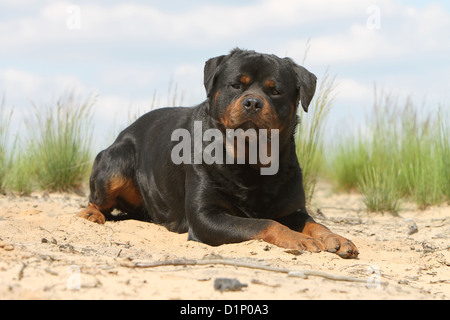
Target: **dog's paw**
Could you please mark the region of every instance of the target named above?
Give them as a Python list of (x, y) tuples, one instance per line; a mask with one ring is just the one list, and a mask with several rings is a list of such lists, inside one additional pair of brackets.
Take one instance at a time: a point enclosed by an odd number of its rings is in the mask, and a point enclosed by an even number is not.
[(92, 222), (100, 224), (105, 224), (106, 220), (105, 216), (99, 211), (96, 209), (92, 207), (89, 207), (77, 214), (77, 217), (80, 217)]
[(341, 257), (346, 259), (357, 258), (359, 254), (357, 247), (353, 243), (352, 241), (345, 238), (341, 236), (331, 232), (321, 235), (319, 240), (322, 242), (325, 251), (332, 252), (330, 253), (335, 253)]

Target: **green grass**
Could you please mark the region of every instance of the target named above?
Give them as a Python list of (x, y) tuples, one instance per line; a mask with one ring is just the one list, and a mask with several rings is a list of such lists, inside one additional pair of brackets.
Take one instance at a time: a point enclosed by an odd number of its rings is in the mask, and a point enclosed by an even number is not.
[(35, 115), (37, 122), (37, 127), (38, 131), (30, 135), (29, 145), (33, 147), (30, 149), (36, 162), (36, 178), (40, 188), (51, 191), (72, 191), (80, 188), (86, 178), (88, 170), (91, 166), (92, 162), (91, 141), (92, 143), (92, 126), (91, 122), (92, 108), (92, 98), (90, 97), (82, 102), (76, 101), (73, 95), (70, 95), (58, 101), (55, 106), (48, 107), (43, 113), (37, 107)]
[(6, 186), (6, 178), (8, 171), (8, 160), (7, 147), (9, 132), (10, 121), (11, 121), (13, 111), (11, 110), (9, 114), (6, 111), (4, 101), (4, 96), (0, 104), (0, 193), (4, 193)]
[(363, 174), (358, 177), (358, 189), (362, 194), (364, 203), (369, 211), (378, 212), (389, 212), (395, 215), (397, 215), (400, 208), (399, 206), (400, 194), (396, 187), (399, 175), (396, 171), (395, 166), (387, 164), (386, 168), (381, 168), (371, 165), (365, 165)]
[(92, 126), (91, 122), (93, 98), (89, 97), (84, 101), (79, 101), (75, 99), (73, 94), (67, 94), (55, 104), (43, 109), (35, 106), (34, 118), (29, 120), (26, 124), (27, 130), (19, 130), (25, 132), (27, 136), (16, 136), (11, 148), (6, 147), (11, 136), (9, 129), (10, 116), (5, 118), (3, 108), (0, 113), (1, 128), (0, 133), (0, 158), (1, 164), (0, 179), (2, 192), (15, 192), (21, 194), (28, 194), (35, 190), (60, 191), (76, 191), (86, 182), (92, 162), (91, 144), (92, 140)]
[(339, 189), (347, 191), (357, 189), (364, 197), (365, 204), (370, 211), (390, 212), (395, 214), (399, 211), (401, 198), (414, 201), (420, 209), (439, 204), (449, 200), (450, 169), (449, 126), (448, 115), (441, 110), (437, 115), (414, 106), (409, 98), (401, 104), (394, 96), (375, 92), (375, 101), (372, 115), (368, 118), (364, 132), (360, 130), (358, 134), (343, 135), (333, 153), (331, 164), (332, 178)]
[(400, 136), (401, 143), (399, 153), (400, 159), (396, 159), (399, 163), (402, 173), (401, 177), (400, 190), (403, 194), (408, 195), (423, 209), (431, 205), (439, 204), (443, 199), (443, 183), (442, 179), (443, 175), (441, 163), (442, 159), (441, 152), (445, 151), (445, 147), (441, 150), (439, 147), (439, 128), (438, 123), (439, 119), (433, 119), (429, 114), (425, 120), (419, 121), (417, 115), (417, 111), (409, 104), (407, 104), (402, 114), (402, 130)]
[[(438, 114), (438, 136), (436, 144), (437, 153), (440, 154), (440, 168), (439, 172), (442, 174), (441, 179), (442, 188), (443, 192), (445, 198), (450, 201), (450, 125), (446, 120), (450, 116), (442, 111)], [(441, 105), (441, 110), (444, 108)]]
[(326, 118), (330, 110), (335, 97), (335, 79), (329, 76), (326, 72), (310, 107), (311, 112), (307, 114), (300, 111), (299, 119), (299, 123), (296, 134), (296, 151), (299, 162), (302, 169), (304, 190), (305, 188), (306, 204), (310, 203), (315, 191), (315, 187), (321, 171), (323, 162), (324, 131), (326, 122)]
[(8, 172), (5, 178), (5, 190), (12, 191), (17, 193), (21, 195), (27, 195), (31, 193), (35, 187), (35, 180), (36, 164), (31, 154), (25, 152), (21, 152), (16, 139), (16, 143), (14, 145), (12, 153), (9, 158), (7, 165), (6, 165)]
[(361, 173), (368, 162), (369, 158), (368, 150), (365, 146), (365, 140), (362, 136), (360, 131), (353, 136), (349, 134), (338, 141), (336, 141), (335, 147), (332, 149), (331, 156), (327, 161), (330, 162), (327, 175), (334, 184), (337, 191), (343, 191), (345, 192), (357, 190), (358, 185)]

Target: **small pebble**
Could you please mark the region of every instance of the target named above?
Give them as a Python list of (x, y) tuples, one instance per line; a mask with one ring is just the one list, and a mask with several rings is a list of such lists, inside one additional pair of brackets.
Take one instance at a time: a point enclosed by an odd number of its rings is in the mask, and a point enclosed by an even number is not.
[(216, 278), (214, 282), (214, 289), (220, 291), (220, 292), (229, 291), (239, 291), (243, 288), (248, 286), (247, 284), (243, 283), (242, 283), (236, 279), (222, 278)]
[(407, 230), (407, 235), (411, 235), (419, 232), (418, 227), (414, 220), (410, 219), (406, 219), (405, 222), (406, 222), (408, 231)]

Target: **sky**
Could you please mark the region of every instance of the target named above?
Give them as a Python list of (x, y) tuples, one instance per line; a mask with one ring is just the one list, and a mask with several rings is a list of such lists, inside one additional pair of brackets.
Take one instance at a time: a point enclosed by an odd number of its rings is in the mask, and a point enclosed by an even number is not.
[(292, 0), (208, 1), (200, 0), (100, 1), (0, 0), (0, 92), (6, 108), (14, 108), (13, 128), (23, 129), (23, 119), (32, 116), (35, 104), (38, 108), (54, 103), (67, 92), (73, 92), (82, 100), (91, 95), (95, 98), (94, 135), (99, 149), (111, 142), (111, 136), (128, 123), (133, 115), (173, 103), (192, 107), (206, 99), (203, 83), (203, 68), (205, 61), (212, 57), (225, 54), (235, 47), (290, 57), (316, 75), (320, 82), (326, 72), (336, 79), (336, 98), (328, 120), (331, 128), (362, 126), (374, 103), (374, 89), (398, 95), (400, 100), (410, 96), (416, 105), (425, 108), (450, 108), (450, 1), (362, 0)]

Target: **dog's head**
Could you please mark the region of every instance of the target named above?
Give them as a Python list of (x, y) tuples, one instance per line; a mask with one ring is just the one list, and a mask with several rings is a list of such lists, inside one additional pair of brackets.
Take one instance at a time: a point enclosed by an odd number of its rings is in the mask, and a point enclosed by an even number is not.
[(316, 77), (306, 69), (296, 64), (289, 58), (280, 58), (274, 55), (262, 54), (250, 51), (235, 49), (230, 54), (213, 58), (207, 61), (204, 70), (204, 82), (209, 101), (209, 113), (215, 121), (218, 128), (222, 130), (227, 129), (276, 129), (280, 130), (280, 137), (292, 135), (297, 121), (297, 110), (300, 102), (306, 113), (315, 92), (316, 84)]

